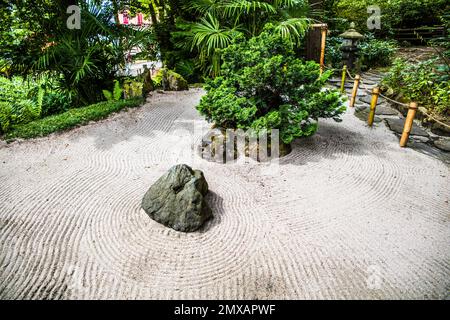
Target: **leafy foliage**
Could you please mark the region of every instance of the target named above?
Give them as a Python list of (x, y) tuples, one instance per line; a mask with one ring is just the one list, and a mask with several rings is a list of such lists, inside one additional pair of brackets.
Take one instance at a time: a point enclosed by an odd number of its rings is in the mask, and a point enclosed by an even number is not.
[(366, 68), (379, 67), (389, 66), (392, 62), (395, 53), (397, 49), (397, 44), (393, 41), (388, 41), (376, 39), (373, 35), (367, 33), (365, 40), (361, 42), (358, 46), (360, 53), (360, 64)]
[(112, 92), (105, 90), (102, 91), (107, 101), (116, 101), (120, 100), (121, 96), (122, 96), (123, 90), (120, 86), (120, 84), (118, 80), (115, 80), (114, 83), (114, 87)]
[[(56, 78), (57, 91), (68, 97), (75, 106), (80, 106), (99, 101), (103, 98), (102, 89), (113, 84), (117, 71), (125, 65), (124, 55), (132, 48), (138, 48), (144, 52), (151, 52), (155, 49), (153, 36), (151, 30), (135, 29), (130, 27), (114, 24), (114, 12), (107, 7), (99, 3), (103, 1), (63, 1), (54, 3), (50, 1), (38, 0), (38, 8), (43, 15), (51, 17), (42, 21), (37, 18), (34, 24), (26, 24), (26, 17), (22, 16), (22, 12), (27, 10), (26, 5), (29, 1), (17, 1), (18, 4), (8, 7), (8, 12), (13, 16), (8, 21), (13, 27), (19, 29), (22, 24), (27, 28), (36, 27), (37, 31), (29, 30), (15, 40), (18, 44), (8, 46), (12, 49), (0, 53), (0, 61), (12, 67), (5, 69), (9, 74), (13, 72), (24, 76), (50, 76)], [(65, 27), (67, 2), (79, 3), (81, 10), (82, 28), (78, 30), (71, 30)], [(33, 50), (18, 51), (27, 43), (33, 44)]]
[[(178, 48), (189, 48), (197, 53), (201, 70), (207, 75), (215, 76), (219, 75), (221, 60), (221, 50), (227, 47), (238, 32), (243, 34), (248, 38), (259, 34), (263, 29), (265, 24), (269, 22), (274, 24), (274, 32), (287, 39), (291, 45), (299, 44), (308, 28), (310, 20), (305, 17), (308, 6), (307, 1), (297, 0), (276, 0), (272, 1), (240, 0), (191, 0), (183, 8), (199, 16), (198, 20), (177, 24), (182, 27), (182, 31), (173, 33), (173, 39)], [(190, 29), (185, 27), (190, 25)]]
[(325, 63), (333, 67), (338, 68), (342, 63), (342, 53), (341, 48), (343, 40), (341, 37), (339, 37), (331, 36), (326, 38), (325, 62)]
[[(68, 92), (70, 96), (77, 100), (77, 106), (101, 100), (102, 89), (109, 86), (116, 75), (117, 66), (123, 66), (125, 53), (136, 46), (144, 50), (152, 40), (151, 35), (142, 30), (137, 30), (113, 24), (111, 14), (96, 6), (91, 6), (82, 10), (83, 28), (62, 33), (56, 36), (55, 45), (50, 46), (41, 56), (37, 65), (37, 71), (52, 70), (56, 73), (62, 75), (61, 84), (61, 90)], [(121, 41), (124, 37), (127, 41)]]
[(138, 97), (142, 97), (143, 95), (143, 83), (139, 81), (131, 80), (132, 79), (124, 81), (123, 90), (126, 99), (127, 98)]
[[(81, 125), (85, 124), (91, 121), (103, 119), (112, 113), (127, 108), (138, 107), (143, 101), (141, 97), (127, 100), (112, 101), (106, 102), (102, 102), (84, 107), (71, 109), (63, 113), (36, 120), (26, 124), (13, 125), (10, 129), (11, 130), (2, 137), (5, 139), (22, 138), (26, 139), (44, 136), (52, 133), (69, 129)], [(0, 111), (3, 105), (0, 102)]]
[[(389, 66), (392, 62), (397, 48), (396, 41), (376, 39), (373, 35), (368, 33), (365, 37), (358, 45), (359, 53), (358, 51), (359, 58), (358, 67), (365, 70), (371, 68)], [(342, 53), (341, 48), (343, 39), (339, 37), (332, 37), (327, 37), (326, 51), (326, 55), (325, 59), (326, 63), (338, 69), (342, 64)]]
[(72, 103), (71, 99), (63, 93), (59, 92), (46, 92), (43, 98), (42, 111), (41, 116), (43, 117), (55, 114), (58, 114), (68, 110), (71, 107)]
[(31, 80), (26, 81), (19, 77), (14, 77), (11, 79), (0, 77), (0, 122), (1, 131), (6, 132), (10, 125), (29, 122), (40, 117), (42, 109), (44, 94), (44, 90), (40, 85), (40, 84)]
[(389, 72), (383, 80), (383, 84), (387, 87), (391, 94), (394, 92), (401, 95), (408, 100), (418, 102), (420, 105), (425, 106), (437, 114), (450, 115), (450, 80), (447, 75), (436, 68), (437, 63), (437, 59), (432, 59), (418, 63), (409, 63), (400, 59), (396, 59)]
[(381, 11), (381, 19), (382, 27), (381, 32), (388, 34), (395, 28), (412, 28), (424, 25), (435, 25), (439, 23), (439, 15), (445, 12), (448, 1), (444, 0), (379, 0), (375, 2), (370, 0), (359, 0), (357, 1), (351, 0), (329, 1), (326, 2), (332, 2), (332, 11), (337, 18), (345, 19), (349, 22), (355, 22), (359, 30), (367, 31), (366, 21), (369, 16), (367, 12), (367, 7), (374, 4), (380, 7)]
[(232, 128), (253, 129), (257, 132), (273, 129), (279, 129), (281, 138), (284, 143), (291, 143), (295, 138), (312, 135), (316, 131), (318, 118), (323, 117), (329, 117), (339, 121), (339, 115), (345, 110), (339, 92), (323, 88), (330, 74), (328, 71), (320, 75), (319, 66), (314, 62), (297, 59), (288, 40), (277, 33), (274, 26), (269, 25), (266, 30), (258, 36), (246, 41), (242, 36), (237, 38), (234, 43), (223, 51), (223, 63), (220, 76), (208, 81), (205, 88), (208, 92), (202, 99), (197, 108), (201, 114), (221, 128)]

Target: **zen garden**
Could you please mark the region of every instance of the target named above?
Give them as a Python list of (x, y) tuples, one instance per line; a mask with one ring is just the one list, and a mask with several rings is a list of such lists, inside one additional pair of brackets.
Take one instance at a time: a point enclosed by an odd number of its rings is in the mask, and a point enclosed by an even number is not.
[(12, 0), (0, 3), (0, 299), (46, 299), (106, 299), (195, 300), (390, 299), (450, 299), (450, 6), (447, 0), (309, 0), (32, 0)]

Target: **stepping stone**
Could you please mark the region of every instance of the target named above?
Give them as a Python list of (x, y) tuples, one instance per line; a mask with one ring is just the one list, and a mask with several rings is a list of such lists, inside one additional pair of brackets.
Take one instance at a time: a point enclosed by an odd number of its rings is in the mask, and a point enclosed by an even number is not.
[(441, 150), (448, 152), (450, 152), (450, 137), (442, 137), (434, 141), (434, 146), (440, 149)]
[(364, 75), (362, 76), (363, 82), (367, 82), (378, 83), (382, 79), (381, 77), (377, 77)]
[(362, 111), (368, 109), (369, 109), (369, 105), (367, 104), (355, 104), (355, 111)]
[(353, 81), (352, 83), (346, 82), (344, 86), (345, 88), (349, 89), (353, 89)]
[(376, 109), (375, 114), (380, 115), (399, 115), (399, 112), (391, 107), (386, 103), (382, 103), (382, 104), (377, 105)]
[(363, 72), (363, 77), (381, 78), (384, 77), (385, 74), (381, 73), (371, 72), (365, 72), (364, 74)]
[[(399, 112), (396, 110), (390, 107), (388, 104), (384, 103), (384, 104), (377, 105), (375, 112), (376, 115), (385, 116), (398, 116)], [(355, 110), (358, 111), (362, 111), (367, 110), (367, 113), (370, 109), (370, 105), (368, 104), (355, 104)]]
[(431, 127), (431, 131), (436, 134), (442, 136), (450, 136), (450, 130), (449, 128), (444, 126), (440, 124), (435, 122), (436, 123), (433, 123)]
[(374, 85), (378, 83), (378, 80), (374, 80), (365, 78), (363, 77), (362, 79), (362, 83), (360, 84), (373, 85)]
[(431, 140), (427, 137), (421, 136), (417, 136), (416, 134), (416, 136), (412, 135), (410, 138), (416, 141), (424, 143), (427, 143)]
[[(351, 95), (353, 90), (352, 89), (354, 88), (346, 88), (346, 92), (348, 96), (349, 101), (351, 97)], [(359, 98), (365, 95), (363, 92), (359, 91), (358, 91), (356, 95), (357, 98)]]
[[(404, 123), (405, 119), (395, 118), (386, 118), (385, 120), (389, 129), (393, 131), (398, 134), (402, 134), (404, 126)], [(413, 136), (418, 136), (429, 137), (428, 133), (422, 128), (413, 123), (413, 126), (410, 135)]]
[[(365, 109), (361, 110), (355, 110), (355, 111), (354, 115), (359, 119), (365, 122), (367, 122), (367, 121), (369, 114), (369, 109)], [(374, 119), (374, 123), (378, 123), (382, 121), (383, 120), (379, 117), (375, 116)]]
[[(360, 99), (361, 101), (369, 104), (371, 103), (371, 99), (372, 99), (371, 95), (367, 95), (369, 94), (366, 95)], [(385, 102), (385, 99), (384, 98), (379, 96), (378, 99), (378, 104)]]

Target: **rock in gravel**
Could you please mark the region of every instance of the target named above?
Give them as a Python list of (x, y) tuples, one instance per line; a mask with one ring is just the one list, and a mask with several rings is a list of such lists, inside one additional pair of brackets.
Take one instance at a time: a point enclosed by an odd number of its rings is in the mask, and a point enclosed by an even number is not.
[[(359, 109), (355, 110), (355, 111), (354, 115), (359, 119), (363, 121), (367, 122), (367, 121), (369, 114), (369, 108), (364, 108), (366, 109)], [(376, 116), (374, 118), (374, 123), (378, 123), (382, 121), (382, 119)]]
[[(385, 120), (387, 124), (390, 129), (391, 130), (398, 134), (402, 134), (404, 126), (404, 123), (405, 119), (395, 118), (386, 118)], [(413, 123), (413, 126), (410, 135), (414, 136), (418, 136), (429, 137), (428, 133), (425, 130)]]
[(445, 136), (450, 136), (450, 129), (447, 127), (435, 122), (431, 127), (431, 131), (436, 134), (438, 135)]
[(382, 104), (377, 105), (375, 114), (376, 113), (378, 115), (390, 115), (388, 116), (395, 115), (399, 115), (399, 112), (393, 108), (391, 107), (386, 103), (382, 103)]
[[(372, 96), (369, 94), (366, 95), (359, 99), (361, 100), (361, 101), (366, 103), (369, 104), (371, 103)], [(378, 103), (382, 103), (386, 100), (383, 97), (379, 96), (378, 99)]]
[(194, 170), (190, 167), (184, 164), (180, 164), (173, 167), (153, 184), (146, 193), (142, 201), (142, 208), (151, 218), (160, 223), (175, 230), (185, 232), (191, 232), (200, 228), (206, 220), (212, 217), (212, 212), (205, 198), (208, 191), (208, 185), (202, 172), (198, 170)]
[[(382, 103), (382, 104), (377, 105), (375, 112), (376, 115), (389, 116), (395, 115), (399, 115), (399, 112), (391, 107), (386, 103)], [(357, 111), (369, 110), (370, 109), (370, 105), (366, 104), (356, 104), (355, 107)]]
[(448, 152), (450, 152), (450, 138), (448, 137), (442, 137), (434, 141), (434, 145), (441, 150)]

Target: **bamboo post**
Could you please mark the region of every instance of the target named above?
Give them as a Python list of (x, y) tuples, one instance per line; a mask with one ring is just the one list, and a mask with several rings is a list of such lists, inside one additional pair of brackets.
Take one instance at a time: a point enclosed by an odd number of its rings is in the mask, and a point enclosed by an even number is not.
[(418, 108), (417, 103), (413, 102), (410, 103), (404, 126), (403, 132), (400, 141), (400, 147), (405, 147), (407, 144), (408, 139), (413, 125), (413, 121)]
[(345, 91), (345, 85), (346, 75), (347, 67), (348, 66), (344, 65), (342, 70), (342, 74), (341, 87), (340, 89), (342, 93)]
[(379, 93), (379, 89), (378, 87), (374, 87), (372, 91), (372, 97), (368, 119), (368, 125), (371, 126), (373, 125), (375, 114), (376, 107), (378, 99)]
[(324, 71), (324, 67), (325, 49), (326, 44), (327, 26), (325, 25), (324, 24), (321, 28), (321, 43), (320, 62), (320, 73), (321, 75)]
[(354, 84), (351, 97), (350, 103), (350, 107), (354, 107), (355, 102), (357, 93), (359, 86), (360, 79), (360, 75), (356, 75), (355, 78)]

